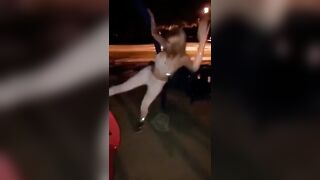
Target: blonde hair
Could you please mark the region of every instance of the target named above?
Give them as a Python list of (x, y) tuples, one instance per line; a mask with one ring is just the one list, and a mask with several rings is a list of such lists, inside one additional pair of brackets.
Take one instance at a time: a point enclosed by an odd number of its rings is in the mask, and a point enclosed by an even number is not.
[[(184, 56), (186, 53), (186, 36), (184, 30), (181, 28), (175, 28), (171, 30), (167, 33), (166, 39), (169, 43), (168, 47), (167, 47), (163, 50), (168, 54), (166, 55), (172, 57), (179, 56)], [(171, 37), (172, 38), (177, 38), (178, 40), (174, 42), (170, 42)]]

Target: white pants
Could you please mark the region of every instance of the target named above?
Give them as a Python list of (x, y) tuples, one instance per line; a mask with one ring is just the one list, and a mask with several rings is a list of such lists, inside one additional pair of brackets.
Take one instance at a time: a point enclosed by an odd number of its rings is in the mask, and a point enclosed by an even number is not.
[(147, 66), (125, 82), (119, 85), (114, 86), (109, 89), (109, 96), (111, 96), (131, 90), (135, 88), (143, 85), (147, 85), (147, 91), (142, 101), (140, 109), (140, 117), (143, 121), (144, 120), (148, 113), (148, 109), (151, 104), (159, 94), (161, 91), (166, 82), (167, 81), (160, 80), (155, 77), (152, 72), (152, 68), (151, 66)]

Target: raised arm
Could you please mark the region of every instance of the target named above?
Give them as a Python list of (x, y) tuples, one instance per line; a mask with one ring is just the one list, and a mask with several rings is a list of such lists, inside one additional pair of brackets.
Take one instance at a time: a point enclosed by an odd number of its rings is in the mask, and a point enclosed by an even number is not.
[(199, 44), (197, 53), (193, 61), (189, 58), (186, 58), (185, 62), (185, 66), (190, 70), (194, 72), (198, 71), (198, 70), (200, 67), (202, 60), (206, 42), (210, 27), (208, 21), (209, 21), (208, 18), (204, 18), (206, 19), (202, 19), (199, 23), (198, 30), (197, 36), (198, 35)]
[(156, 23), (154, 17), (154, 16), (150, 9), (148, 9), (148, 12), (150, 16), (151, 24), (151, 33), (153, 37), (159, 44), (165, 48), (167, 47), (167, 42), (159, 33), (157, 29)]

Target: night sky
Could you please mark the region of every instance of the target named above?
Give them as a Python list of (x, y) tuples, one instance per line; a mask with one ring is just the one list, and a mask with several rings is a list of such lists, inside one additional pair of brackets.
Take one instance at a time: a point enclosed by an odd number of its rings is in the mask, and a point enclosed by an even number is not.
[(110, 17), (110, 42), (112, 43), (121, 38), (125, 39), (129, 42), (151, 42), (149, 21), (148, 16), (144, 14), (144, 10), (143, 6), (147, 7), (151, 9), (155, 15), (156, 21), (158, 25), (168, 25), (178, 23), (186, 22), (190, 24), (196, 22), (197, 18), (198, 18), (201, 11), (202, 7), (211, 2), (208, 0), (110, 0)]

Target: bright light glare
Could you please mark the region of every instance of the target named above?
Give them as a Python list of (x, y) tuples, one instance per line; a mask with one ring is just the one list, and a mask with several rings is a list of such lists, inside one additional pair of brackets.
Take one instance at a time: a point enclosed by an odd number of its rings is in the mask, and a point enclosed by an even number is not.
[(209, 7), (205, 7), (203, 10), (203, 11), (205, 14), (209, 13)]

